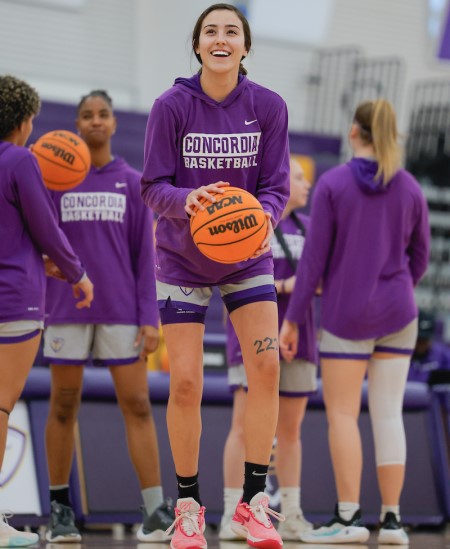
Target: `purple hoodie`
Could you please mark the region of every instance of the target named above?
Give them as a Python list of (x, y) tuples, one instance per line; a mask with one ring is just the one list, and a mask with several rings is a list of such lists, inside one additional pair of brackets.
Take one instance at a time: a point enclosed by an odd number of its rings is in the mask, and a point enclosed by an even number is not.
[[(279, 226), (294, 260), (299, 260), (304, 248), (305, 236), (292, 218), (292, 214), (299, 217), (308, 234), (310, 219), (298, 212), (293, 212), (290, 216), (280, 221)], [(305, 322), (299, 326), (300, 336), (298, 351), (295, 358), (305, 360), (314, 363), (318, 363), (316, 332), (312, 305), (307, 312)], [(274, 272), (275, 280), (290, 278), (294, 273), (291, 265), (277, 238), (273, 235), (271, 244), (274, 260)], [(228, 317), (227, 322), (227, 362), (229, 366), (235, 366), (243, 363), (242, 355), (238, 339), (231, 323)], [(279, 327), (281, 326), (291, 295), (287, 294), (277, 294)]]
[(339, 337), (354, 340), (378, 338), (400, 330), (418, 316), (414, 296), (414, 288), (425, 272), (428, 263), (430, 234), (427, 205), (417, 181), (406, 170), (399, 170), (386, 187), (373, 180), (378, 165), (375, 161), (354, 157), (350, 162), (327, 171), (319, 180), (313, 196), (310, 231), (302, 258), (298, 266), (296, 284), (286, 315), (287, 320), (302, 322), (317, 287), (322, 282), (321, 316), (323, 328)]
[(275, 225), (279, 220), (289, 196), (289, 162), (287, 112), (285, 103), (277, 94), (250, 81), (245, 77), (240, 77), (237, 87), (221, 102), (214, 101), (202, 91), (199, 74), (189, 79), (177, 78), (174, 86), (156, 100), (148, 120), (145, 145), (145, 163), (142, 181), (142, 198), (159, 216), (156, 232), (157, 247), (156, 278), (170, 284), (197, 287), (238, 281), (255, 275), (272, 273), (273, 267), (271, 253), (264, 254), (260, 258), (234, 264), (220, 264), (207, 258), (195, 247), (189, 231), (189, 219), (184, 209), (187, 195), (195, 188), (222, 180), (247, 190), (256, 196), (265, 210), (271, 213)]
[(153, 231), (151, 211), (145, 207), (140, 196), (140, 174), (132, 168), (121, 158), (115, 158), (112, 162), (101, 168), (92, 167), (86, 179), (78, 187), (66, 192), (51, 192), (52, 197), (59, 215), (61, 227), (71, 243), (84, 262), (95, 288), (95, 298), (90, 308), (78, 310), (70, 304), (73, 300), (70, 289), (60, 281), (52, 279), (48, 281), (47, 300), (48, 325), (68, 323), (118, 324), (147, 325), (158, 326), (159, 318), (156, 296), (154, 269)]
[[(0, 215), (2, 220), (0, 224), (0, 323), (22, 320), (43, 320), (45, 307), (45, 271), (42, 255), (46, 254), (53, 260), (71, 284), (78, 282), (84, 274), (84, 269), (58, 225), (56, 212), (44, 184), (36, 159), (28, 149), (17, 146), (9, 142), (0, 141)], [(70, 307), (75, 310), (76, 301), (71, 293)], [(68, 293), (72, 291), (68, 283), (63, 283)]]

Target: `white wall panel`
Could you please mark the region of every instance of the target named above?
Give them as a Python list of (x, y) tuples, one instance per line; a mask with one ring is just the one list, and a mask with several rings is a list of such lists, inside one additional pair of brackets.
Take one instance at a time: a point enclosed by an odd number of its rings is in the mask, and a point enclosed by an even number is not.
[[(75, 102), (92, 87), (105, 87), (110, 91), (118, 107), (148, 111), (156, 97), (171, 86), (175, 77), (191, 75), (199, 67), (191, 54), (190, 33), (197, 17), (211, 2), (206, 0), (77, 0), (72, 10), (52, 0), (0, 0), (0, 73), (13, 73), (28, 80), (37, 87), (44, 99)], [(427, 33), (427, 0), (319, 0), (321, 4), (330, 6), (332, 14), (326, 18), (328, 27), (321, 47), (359, 46), (368, 57), (399, 56), (406, 61), (406, 91), (410, 84), (420, 78), (449, 75), (449, 65), (438, 62), (434, 57)], [(283, 34), (283, 25), (274, 26), (281, 35), (278, 39), (262, 35), (258, 30), (263, 28), (261, 8), (255, 26), (253, 53), (246, 62), (250, 78), (280, 93), (288, 103), (291, 129), (301, 129), (306, 115), (306, 99), (312, 46), (288, 38), (292, 35)], [(299, 21), (299, 33), (305, 24), (316, 25), (314, 9), (305, 8), (305, 2), (289, 1), (293, 21)], [(277, 5), (266, 9), (268, 21), (278, 16)], [(259, 0), (248, 0), (250, 23), (252, 23), (252, 3), (258, 5)], [(401, 103), (405, 113), (408, 95), (405, 91)], [(285, 5), (288, 0), (279, 0)]]
[(289, 110), (289, 125), (291, 129), (302, 128), (304, 124), (308, 86), (308, 81), (311, 65), (312, 47), (289, 41), (284, 42), (271, 39), (266, 40), (258, 36), (253, 39), (252, 52), (244, 63), (248, 71), (248, 77), (254, 81), (277, 92), (287, 103)]
[(35, 5), (24, 2), (1, 0), (0, 8), (0, 72), (14, 74), (25, 78), (38, 87), (44, 97), (76, 102), (80, 95), (93, 87), (105, 87), (120, 94), (124, 99), (130, 95), (130, 85), (134, 77), (134, 1), (108, 0), (88, 0), (77, 9), (70, 11), (49, 5)]

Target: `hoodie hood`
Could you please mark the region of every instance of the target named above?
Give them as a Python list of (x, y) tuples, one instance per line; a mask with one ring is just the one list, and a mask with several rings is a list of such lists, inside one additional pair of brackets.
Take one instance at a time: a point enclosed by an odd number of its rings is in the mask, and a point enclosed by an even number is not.
[(382, 178), (375, 179), (375, 176), (378, 169), (378, 162), (374, 160), (360, 157), (356, 157), (348, 162), (348, 165), (351, 170), (360, 189), (367, 194), (373, 194), (384, 193), (388, 191), (390, 185), (390, 181), (387, 185), (383, 185)]
[(200, 74), (197, 74), (189, 78), (176, 78), (174, 85), (179, 87), (191, 95), (213, 106), (220, 108), (224, 108), (233, 103), (238, 98), (248, 85), (248, 79), (243, 75), (239, 73), (238, 80), (238, 84), (232, 91), (223, 101), (219, 102), (213, 99), (203, 92), (200, 82)]

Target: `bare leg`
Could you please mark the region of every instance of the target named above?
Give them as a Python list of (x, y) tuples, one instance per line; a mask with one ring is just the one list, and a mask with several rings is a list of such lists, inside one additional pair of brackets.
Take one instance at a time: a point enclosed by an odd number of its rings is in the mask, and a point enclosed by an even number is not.
[(308, 399), (306, 397), (300, 398), (280, 397), (279, 414), (277, 430), (277, 449), (276, 468), (277, 476), (280, 487), (299, 487), (301, 475), (301, 444), (300, 431), (306, 408)]
[(244, 421), (246, 401), (246, 392), (242, 387), (234, 392), (233, 412), (231, 427), (225, 444), (224, 453), (224, 486), (227, 488), (242, 488), (244, 473), (245, 445), (244, 432)]
[(278, 393), (279, 389), (278, 319), (276, 302), (264, 301), (246, 305), (237, 309), (229, 315), (239, 340), (248, 381), (248, 391), (244, 422), (245, 436), (245, 460), (250, 463), (261, 464), (269, 464), (273, 441), (277, 424), (279, 399)]
[(167, 410), (167, 422), (170, 442), (176, 473), (181, 476), (188, 477), (196, 475), (198, 471), (198, 462), (201, 431), (201, 402), (203, 387), (203, 345), (204, 325), (197, 323), (184, 323), (180, 324), (168, 324), (163, 326), (163, 332), (167, 347), (170, 367), (170, 393)]
[[(19, 343), (5, 344), (0, 345), (0, 408), (9, 412), (11, 412), (20, 396), (24, 387), (27, 377), (31, 368), (37, 352), (41, 338), (41, 333), (35, 337)], [(2, 466), (6, 445), (8, 422), (8, 414), (0, 411), (0, 471)]]
[(46, 443), (47, 457), (50, 485), (68, 485), (74, 450), (74, 429), (80, 404), (83, 379), (83, 367), (75, 365), (51, 365), (52, 384), (51, 389), (50, 405), (46, 428)]
[(385, 465), (377, 467), (377, 474), (381, 497), (383, 506), (384, 505), (394, 506), (399, 505), (400, 497), (403, 488), (405, 475), (405, 465)]
[(109, 367), (114, 383), (118, 402), (124, 418), (129, 452), (138, 477), (141, 489), (157, 486), (161, 486), (159, 453), (157, 435), (151, 409), (148, 390), (147, 371), (144, 361), (139, 361), (131, 365)]
[(323, 392), (326, 409), (329, 431), (329, 442), (338, 497), (338, 501), (358, 503), (360, 498), (360, 488), (362, 469), (362, 451), (358, 420), (360, 410), (361, 388), (367, 366), (367, 361), (350, 360), (322, 359), (322, 368)]

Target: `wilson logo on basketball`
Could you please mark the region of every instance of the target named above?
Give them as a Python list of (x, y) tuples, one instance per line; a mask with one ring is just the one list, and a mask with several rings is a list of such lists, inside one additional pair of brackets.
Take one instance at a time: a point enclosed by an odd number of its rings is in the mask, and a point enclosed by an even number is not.
[(56, 130), (42, 135), (33, 146), (32, 151), (36, 157), (40, 167), (45, 185), (50, 189), (56, 191), (66, 191), (71, 189), (83, 182), (90, 169), (91, 161), (91, 157), (89, 149), (84, 141), (72, 132), (64, 130)]
[(216, 225), (212, 227), (208, 227), (209, 233), (213, 236), (224, 233), (228, 231), (231, 231), (235, 233), (238, 233), (244, 230), (248, 230), (258, 226), (258, 223), (255, 215), (251, 214), (235, 220), (229, 222)]
[(203, 197), (199, 202), (204, 205), (204, 210), (196, 209), (196, 216), (191, 216), (190, 223), (190, 229), (193, 240), (200, 252), (210, 259), (222, 263), (236, 263), (251, 258), (262, 243), (267, 233), (267, 220), (265, 212), (256, 197), (247, 191), (241, 188), (229, 186), (224, 188), (222, 193), (212, 193), (218, 202), (212, 203)]
[(227, 207), (238, 204), (242, 204), (242, 196), (229, 196), (231, 197), (226, 197), (212, 204), (206, 208), (209, 214), (212, 215), (217, 211), (221, 210)]
[(59, 158), (60, 158), (67, 163), (71, 165), (73, 165), (73, 164), (75, 160), (75, 155), (71, 153), (64, 150), (64, 149), (53, 144), (44, 142), (43, 144), (42, 142), (42, 148), (51, 150), (53, 153), (54, 157)]

